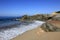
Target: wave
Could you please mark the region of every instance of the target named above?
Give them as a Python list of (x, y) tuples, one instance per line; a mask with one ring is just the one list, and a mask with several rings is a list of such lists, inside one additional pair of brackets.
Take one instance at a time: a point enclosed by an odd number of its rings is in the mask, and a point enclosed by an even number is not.
[(42, 24), (46, 22), (38, 21), (34, 21), (34, 22), (27, 25), (23, 24), (16, 26), (18, 27), (11, 28), (0, 30), (0, 40), (8, 40), (13, 38), (17, 36), (22, 34), (27, 31), (30, 30), (37, 28), (37, 27), (42, 25)]

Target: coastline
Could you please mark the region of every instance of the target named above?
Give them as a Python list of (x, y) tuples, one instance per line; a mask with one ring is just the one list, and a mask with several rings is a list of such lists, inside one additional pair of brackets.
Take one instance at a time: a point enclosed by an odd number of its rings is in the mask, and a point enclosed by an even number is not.
[[(53, 32), (53, 29), (50, 33), (49, 31), (47, 32), (43, 29), (39, 28), (42, 26), (40, 26), (36, 28), (28, 31), (24, 33), (21, 35), (19, 35), (12, 39), (10, 40), (60, 40), (60, 32), (55, 32), (57, 31)], [(49, 22), (54, 24), (54, 26), (52, 27), (59, 25), (60, 21), (55, 21), (53, 19), (52, 23), (50, 20)], [(55, 25), (54, 21), (55, 22), (57, 23)], [(60, 26), (58, 26), (59, 27), (60, 29)], [(44, 27), (43, 25), (42, 27)], [(49, 27), (51, 27), (50, 25)]]
[[(25, 32), (22, 35), (19, 35), (12, 39), (11, 40), (32, 40), (32, 38), (35, 40), (35, 38), (37, 38), (38, 35), (44, 34), (45, 32), (43, 32), (40, 30), (40, 27), (37, 27), (37, 28)], [(33, 37), (31, 38), (31, 37)], [(40, 34), (39, 33), (40, 33)]]
[(5, 29), (0, 31), (0, 40), (8, 40), (13, 38), (24, 33), (24, 32), (37, 28), (38, 26), (43, 24), (45, 22), (39, 21), (34, 21), (34, 23), (30, 23), (29, 25), (20, 25), (16, 27)]
[(21, 35), (19, 35), (16, 37), (10, 40), (60, 40), (60, 32), (44, 32), (40, 31), (40, 28), (39, 27), (37, 28), (26, 32)]

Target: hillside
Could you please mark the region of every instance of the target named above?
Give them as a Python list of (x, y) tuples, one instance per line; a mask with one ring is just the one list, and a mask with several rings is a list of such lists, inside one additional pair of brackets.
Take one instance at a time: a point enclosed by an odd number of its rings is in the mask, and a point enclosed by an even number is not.
[(26, 15), (22, 16), (23, 17), (19, 20), (35, 20), (46, 21), (48, 16), (48, 14), (39, 14), (31, 16)]
[(60, 20), (60, 11), (56, 11), (58, 12), (55, 12), (51, 14), (38, 14), (31, 16), (25, 15), (24, 14), (20, 20), (22, 21), (23, 20), (38, 20), (43, 21), (47, 21), (49, 17), (52, 17), (51, 20)]

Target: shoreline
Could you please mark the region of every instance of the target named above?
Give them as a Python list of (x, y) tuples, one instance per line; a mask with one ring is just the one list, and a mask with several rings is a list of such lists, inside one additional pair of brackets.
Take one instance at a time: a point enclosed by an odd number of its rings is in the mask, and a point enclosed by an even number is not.
[(3, 38), (0, 40), (5, 39), (11, 39), (17, 36), (22, 34), (27, 31), (37, 28), (38, 26), (43, 24), (45, 22), (39, 21), (35, 21), (34, 23), (27, 25), (22, 25), (12, 28), (8, 29), (10, 28), (2, 30), (0, 32), (1, 33), (0, 36), (1, 37)]
[(19, 35), (12, 39), (10, 40), (60, 40), (60, 32), (42, 32), (39, 27), (38, 28), (31, 30), (30, 30), (26, 32), (21, 35)]
[[(40, 26), (34, 29), (25, 32), (25, 33), (23, 33), (22, 35), (18, 35), (18, 36), (16, 36), (16, 37), (10, 40), (60, 40), (60, 32), (53, 32), (52, 30), (51, 32), (48, 31), (47, 33), (45, 30), (40, 28)], [(56, 25), (55, 23), (57, 22), (57, 25), (59, 25), (60, 22), (59, 21), (52, 21), (52, 23)], [(49, 21), (50, 23), (51, 21)], [(49, 27), (51, 27), (50, 25)], [(44, 26), (41, 26), (44, 27)], [(54, 23), (54, 22), (56, 22)]]

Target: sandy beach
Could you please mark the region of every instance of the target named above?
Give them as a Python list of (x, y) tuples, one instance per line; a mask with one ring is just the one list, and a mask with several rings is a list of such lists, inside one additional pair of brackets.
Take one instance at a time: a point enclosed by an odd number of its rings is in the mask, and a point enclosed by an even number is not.
[[(19, 35), (16, 37), (11, 40), (60, 40), (60, 32), (46, 32), (42, 29), (40, 27), (39, 25), (39, 27), (32, 30), (26, 32), (21, 35)], [(55, 26), (57, 26), (59, 28), (60, 28), (60, 21), (48, 21)], [(58, 26), (58, 25), (59, 25), (59, 26)]]
[[(50, 31), (46, 32), (42, 27), (45, 27), (43, 26), (41, 25), (46, 23), (47, 22), (39, 21), (35, 20), (37, 21), (32, 22), (34, 23), (30, 23), (28, 24), (24, 23), (15, 27), (10, 28), (6, 29), (0, 30), (0, 40), (11, 40), (9, 39), (14, 40), (60, 40), (60, 32), (48, 32)], [(48, 22), (55, 24), (53, 23), (57, 21), (55, 21), (50, 22), (52, 21), (50, 21)], [(59, 22), (58, 20), (57, 22), (56, 25), (60, 23), (57, 23)], [(51, 27), (50, 25), (49, 27)], [(59, 25), (59, 27), (60, 27), (60, 26)], [(45, 29), (46, 29), (47, 28), (45, 28)], [(49, 29), (48, 28), (48, 30), (49, 30)]]
[(60, 32), (45, 32), (40, 28), (39, 27), (37, 28), (26, 32), (21, 35), (19, 35), (11, 40), (60, 40)]

